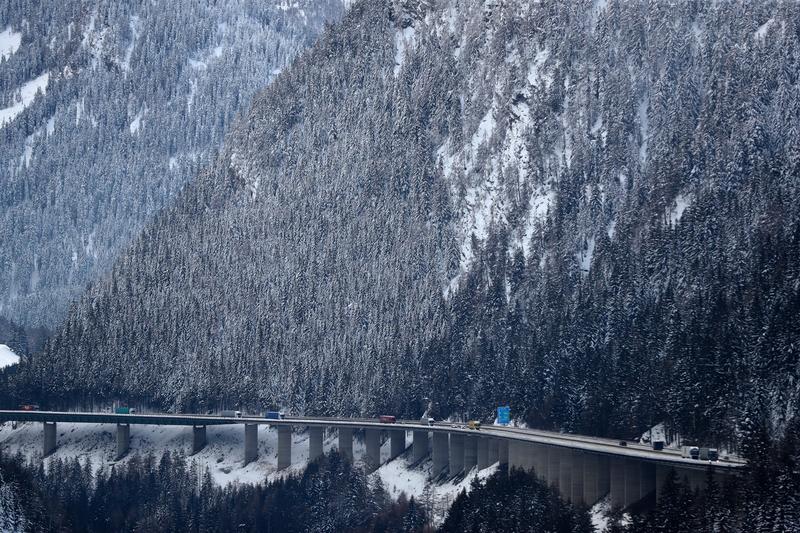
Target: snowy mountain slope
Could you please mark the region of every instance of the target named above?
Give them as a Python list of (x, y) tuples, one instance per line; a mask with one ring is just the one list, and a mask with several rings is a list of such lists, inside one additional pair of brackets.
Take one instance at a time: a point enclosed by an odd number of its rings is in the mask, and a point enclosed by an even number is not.
[(59, 324), (70, 304), (92, 280), (106, 273), (131, 237), (195, 175), (221, 145), (223, 136), (237, 112), (248, 104), (254, 92), (269, 83), (317, 35), (326, 20), (338, 18), (343, 10), (342, 0), (306, 1), (287, 3), (238, 1), (219, 3), (204, 0), (111, 2), (104, 0), (35, 1), (22, 4), (10, 1), (0, 2), (0, 53), (5, 60), (0, 66), (0, 207), (0, 314), (26, 326)]
[(776, 432), (792, 417), (800, 394), (797, 385), (800, 233), (797, 171), (800, 158), (797, 5), (791, 2), (718, 4), (482, 2), (361, 2), (255, 100), (217, 159), (182, 193), (176, 206), (151, 223), (106, 280), (96, 285), (72, 313), (48, 350), (24, 369), (23, 386), (54, 403), (92, 396), (146, 399), (175, 407), (234, 401), (251, 406), (282, 405), (297, 412), (418, 415), (432, 401), (434, 416), (488, 417), (501, 401), (530, 424), (607, 435), (634, 436), (662, 419), (687, 436), (719, 441), (738, 440), (740, 424), (755, 412), (768, 418)]

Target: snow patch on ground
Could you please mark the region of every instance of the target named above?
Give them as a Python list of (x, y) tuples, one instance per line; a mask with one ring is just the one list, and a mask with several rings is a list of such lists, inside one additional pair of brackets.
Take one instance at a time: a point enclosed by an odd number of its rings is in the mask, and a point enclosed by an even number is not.
[(669, 211), (667, 219), (670, 226), (674, 227), (681, 219), (686, 209), (692, 204), (694, 197), (691, 193), (687, 194), (680, 193), (675, 199)]
[(131, 41), (126, 51), (122, 64), (122, 68), (124, 71), (128, 71), (130, 67), (130, 63), (135, 47), (137, 41), (140, 36), (139, 27), (140, 18), (136, 15), (132, 15), (129, 22), (132, 38), (131, 36)]
[(4, 344), (0, 344), (0, 368), (3, 368), (17, 364), (18, 364), (20, 359), (18, 355), (15, 354), (11, 348)]
[(0, 61), (7, 59), (15, 53), (20, 48), (22, 34), (18, 32), (14, 32), (11, 27), (7, 27), (4, 31), (0, 32)]
[(545, 89), (549, 88), (552, 83), (553, 79), (551, 75), (546, 73), (542, 70), (542, 67), (550, 55), (550, 50), (546, 47), (544, 50), (538, 51), (533, 61), (530, 62), (528, 70), (527, 80), (530, 85), (537, 88), (542, 87)]
[(766, 36), (770, 29), (773, 25), (775, 21), (774, 18), (771, 18), (763, 24), (754, 32), (754, 38), (757, 40), (765, 40)]
[(524, 232), (522, 245), (524, 257), (528, 258), (530, 254), (530, 242), (536, 230), (539, 226), (546, 218), (551, 208), (555, 201), (555, 191), (548, 189), (541, 189), (532, 195), (529, 201), (528, 217), (527, 218)]
[(585, 248), (578, 251), (575, 255), (576, 260), (583, 275), (588, 274), (590, 269), (594, 251), (595, 249), (595, 237), (591, 237), (585, 240)]
[(4, 109), (0, 109), (0, 129), (8, 123), (14, 120), (23, 111), (32, 104), (39, 92), (45, 93), (49, 82), (49, 73), (45, 73), (22, 85), (16, 95), (16, 102), (11, 106)]
[(408, 50), (414, 48), (416, 36), (415, 35), (415, 30), (413, 26), (409, 26), (398, 31), (395, 33), (395, 63), (393, 72), (395, 77), (397, 77), (403, 65)]
[(645, 96), (640, 102), (638, 106), (637, 114), (639, 125), (641, 142), (639, 152), (640, 164), (645, 165), (647, 160), (649, 125), (648, 117), (647, 113), (649, 104), (649, 99)]
[[(287, 470), (277, 471), (277, 432), (264, 425), (258, 425), (258, 458), (246, 466), (242, 466), (244, 449), (244, 425), (207, 426), (207, 446), (194, 456), (190, 456), (193, 435), (191, 427), (144, 425), (131, 426), (130, 452), (123, 458), (116, 462), (116, 424), (57, 423), (57, 450), (51, 455), (44, 459), (46, 468), (54, 458), (68, 459), (77, 458), (82, 462), (91, 460), (94, 469), (128, 461), (136, 454), (143, 455), (151, 453), (158, 457), (165, 452), (181, 451), (202, 468), (208, 468), (215, 482), (221, 485), (233, 483), (259, 483), (284, 477), (288, 474), (303, 472), (308, 458), (308, 434), (304, 432), (292, 434), (292, 464)], [(0, 424), (0, 447), (14, 455), (18, 451), (28, 458), (38, 460), (41, 456), (43, 432), (41, 423), (20, 423), (15, 430), (10, 423)], [(353, 447), (356, 463), (360, 464), (365, 448), (362, 440), (354, 439)], [(335, 447), (336, 438), (333, 433), (325, 439), (323, 446), (326, 453)]]
[(611, 508), (610, 498), (607, 496), (590, 508), (589, 513), (594, 531), (600, 533), (605, 532), (609, 524), (608, 514)]
[(433, 510), (433, 520), (436, 525), (441, 524), (454, 500), (464, 489), (468, 492), (473, 479), (477, 478), (483, 480), (494, 474), (500, 466), (496, 463), (483, 470), (474, 469), (465, 475), (452, 478), (440, 483), (430, 482), (432, 463), (429, 459), (418, 466), (412, 466), (405, 454), (390, 462), (383, 464), (371, 477), (380, 479), (385, 489), (394, 500), (402, 494), (428, 504)]
[(135, 135), (139, 132), (141, 125), (142, 119), (146, 108), (142, 108), (136, 115), (131, 123), (130, 122), (129, 128), (131, 135)]

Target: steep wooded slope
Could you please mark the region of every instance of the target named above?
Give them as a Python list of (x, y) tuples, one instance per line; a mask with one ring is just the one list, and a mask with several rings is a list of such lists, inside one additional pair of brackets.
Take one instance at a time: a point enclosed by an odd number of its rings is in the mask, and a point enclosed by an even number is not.
[(120, 2), (103, 0), (29, 1), (0, 1), (0, 51), (6, 59), (0, 65), (0, 293), (0, 314), (25, 326), (57, 326), (64, 317), (70, 303), (82, 294), (87, 284), (110, 269), (122, 248), (214, 156), (235, 113), (248, 107), (252, 94), (263, 87), (319, 34), (325, 20), (340, 18), (342, 0), (276, 2), (185, 0)]
[(536, 424), (604, 434), (629, 434), (665, 418), (685, 433), (735, 442), (743, 419), (757, 415), (779, 430), (797, 403), (800, 259), (798, 6), (793, 3), (629, 3), (439, 2), (373, 2), (362, 2), (256, 99), (246, 119), (229, 137), (226, 150), (170, 210), (148, 227), (107, 279), (93, 288), (43, 355), (28, 366), (28, 384), (50, 399), (85, 396), (143, 398), (178, 407), (227, 402), (319, 412), (419, 414), (425, 397), (434, 401), (436, 415), (488, 416), (496, 403), (510, 401), (515, 412)]

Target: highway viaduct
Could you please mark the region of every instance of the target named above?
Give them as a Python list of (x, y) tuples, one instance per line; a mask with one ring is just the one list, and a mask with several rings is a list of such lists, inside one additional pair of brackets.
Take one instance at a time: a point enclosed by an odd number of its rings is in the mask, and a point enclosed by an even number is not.
[(112, 424), (117, 426), (117, 458), (123, 457), (129, 451), (130, 425), (171, 425), (193, 427), (192, 454), (199, 452), (206, 445), (206, 426), (239, 424), (244, 426), (244, 465), (256, 459), (258, 424), (274, 427), (278, 434), (277, 469), (286, 469), (291, 463), (291, 433), (293, 427), (306, 427), (309, 433), (309, 461), (323, 455), (323, 437), (326, 429), (336, 429), (338, 433), (338, 450), (345, 457), (353, 460), (353, 433), (363, 431), (366, 450), (364, 463), (369, 472), (379, 468), (382, 435), (386, 434), (390, 443), (389, 461), (407, 450), (407, 432), (411, 432), (411, 463), (418, 463), (431, 456), (433, 477), (455, 476), (475, 468), (482, 469), (495, 464), (532, 472), (559, 491), (563, 498), (578, 505), (591, 505), (609, 493), (613, 505), (626, 508), (652, 496), (658, 497), (666, 475), (672, 469), (693, 488), (703, 490), (709, 468), (718, 477), (736, 475), (746, 464), (741, 460), (728, 458), (712, 463), (682, 457), (676, 450), (655, 451), (647, 447), (631, 443), (622, 447), (618, 441), (578, 435), (498, 426), (488, 426), (476, 431), (457, 423), (441, 422), (430, 425), (417, 421), (400, 421), (394, 424), (382, 423), (374, 419), (321, 418), (301, 417), (276, 420), (246, 416), (241, 418), (184, 414), (122, 414), (31, 411), (0, 411), (0, 421), (39, 422), (43, 424), (43, 456), (51, 454), (57, 448), (56, 429), (58, 422)]

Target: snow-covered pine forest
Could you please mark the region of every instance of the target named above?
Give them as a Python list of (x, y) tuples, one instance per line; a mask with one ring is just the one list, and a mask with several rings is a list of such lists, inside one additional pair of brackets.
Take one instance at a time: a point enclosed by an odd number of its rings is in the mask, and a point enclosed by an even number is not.
[(195, 409), (211, 405), (282, 406), (291, 412), (419, 416), (428, 397), (437, 416), (487, 417), (499, 402), (510, 402), (516, 415), (535, 426), (606, 435), (635, 435), (661, 419), (685, 435), (735, 446), (754, 420), (778, 435), (797, 406), (800, 315), (800, 130), (800, 5), (794, 2), (541, 2), (403, 1), (367, 0), (353, 4), (342, 23), (332, 27), (256, 98), (243, 120), (231, 130), (221, 153), (179, 194), (175, 206), (157, 214), (105, 278), (92, 285), (44, 351), (23, 365), (17, 391), (56, 403), (99, 398), (154, 402), (166, 409)]
[(247, 107), (254, 93), (268, 84), (322, 29), (326, 20), (338, 21), (344, 8), (342, 0), (296, 0), (289, 2), (178, 0), (58, 0), (0, 0), (0, 314), (26, 327), (55, 327), (63, 321), (70, 304), (84, 292), (87, 284), (105, 275), (132, 238), (213, 158), (236, 114)]

